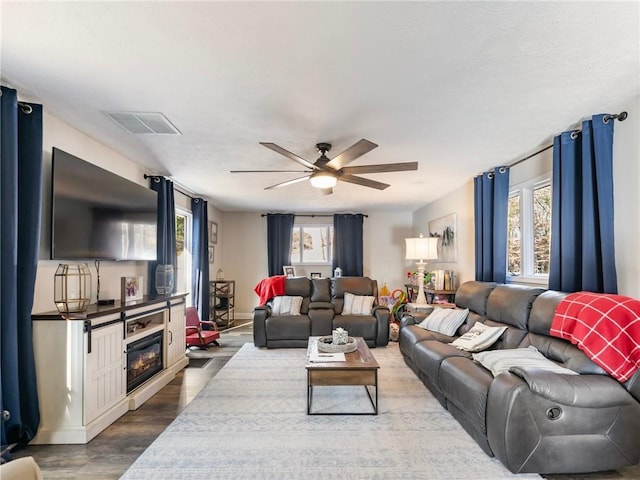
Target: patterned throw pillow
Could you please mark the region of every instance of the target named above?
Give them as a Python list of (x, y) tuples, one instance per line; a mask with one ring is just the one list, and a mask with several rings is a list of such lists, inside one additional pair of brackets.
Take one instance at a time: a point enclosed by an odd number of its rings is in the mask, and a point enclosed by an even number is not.
[(299, 315), (303, 299), (303, 297), (299, 296), (277, 296), (273, 298), (272, 311), (272, 315)]
[(466, 319), (469, 313), (469, 309), (448, 309), (437, 307), (435, 307), (432, 312), (418, 325), (424, 329), (437, 332), (449, 336), (453, 336)]
[(450, 343), (459, 349), (471, 352), (479, 352), (491, 346), (497, 341), (507, 328), (506, 326), (500, 327), (491, 327), (478, 322), (476, 322), (470, 330), (454, 341)]
[(542, 355), (533, 345), (526, 348), (521, 348), (498, 350), (476, 353), (473, 354), (473, 359), (479, 362), (486, 368), (490, 370), (494, 376), (507, 371), (512, 367), (534, 367), (543, 370), (561, 374), (577, 375), (578, 373), (574, 371), (560, 366)]
[(344, 297), (344, 302), (342, 314), (345, 315), (370, 315), (373, 306), (374, 298), (373, 296), (360, 296), (354, 295), (348, 292), (345, 292)]

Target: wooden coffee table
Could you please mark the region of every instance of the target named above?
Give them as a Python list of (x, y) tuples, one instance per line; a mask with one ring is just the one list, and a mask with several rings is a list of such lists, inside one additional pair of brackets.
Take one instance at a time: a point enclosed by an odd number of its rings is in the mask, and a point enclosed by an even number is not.
[[(357, 347), (355, 351), (345, 354), (345, 362), (310, 362), (310, 355), (317, 350), (317, 337), (310, 337), (308, 345), (306, 371), (307, 369), (307, 415), (343, 415), (347, 414), (358, 415), (378, 415), (378, 373), (379, 365), (372, 354), (363, 338), (355, 337)], [(314, 386), (351, 386), (355, 385), (363, 385), (373, 407), (373, 412), (355, 413), (315, 413), (311, 412)], [(369, 388), (373, 387), (375, 394), (375, 400)]]

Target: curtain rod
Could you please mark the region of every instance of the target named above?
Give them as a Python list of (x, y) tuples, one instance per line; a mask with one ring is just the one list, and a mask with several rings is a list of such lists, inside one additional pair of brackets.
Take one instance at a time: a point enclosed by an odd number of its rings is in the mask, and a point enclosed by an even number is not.
[[(294, 216), (299, 217), (312, 217), (310, 218), (317, 217), (332, 217), (335, 215), (333, 214), (294, 214)], [(270, 214), (261, 214), (261, 218), (266, 216)], [(363, 217), (368, 218), (368, 215), (362, 213)]]
[[(17, 100), (17, 104), (25, 114), (31, 114), (33, 110), (32, 106), (28, 103), (23, 101)], [(8, 85), (6, 88), (14, 90), (10, 87)], [(1, 90), (0, 92), (0, 98), (2, 95)]]
[[(175, 187), (175, 184), (174, 186), (174, 190), (189, 198), (193, 200), (196, 200), (197, 198), (192, 196), (189, 194)], [(144, 174), (144, 179), (153, 178), (158, 178), (163, 176), (161, 175), (150, 175)]]
[(27, 102), (18, 101), (17, 103), (20, 108), (21, 108), (23, 112), (27, 114), (31, 114), (33, 110), (30, 104), (26, 103)]
[[(547, 150), (553, 147), (553, 144), (551, 144), (537, 151), (536, 152), (516, 161), (510, 164), (506, 165), (507, 168), (511, 168), (529, 159), (534, 157)], [(625, 121), (629, 114), (625, 111), (620, 112), (622, 113), (616, 114), (611, 114), (605, 115), (603, 119), (604, 123), (608, 123), (611, 119), (617, 119), (620, 121)], [(578, 130), (574, 130), (574, 133), (580, 131)]]

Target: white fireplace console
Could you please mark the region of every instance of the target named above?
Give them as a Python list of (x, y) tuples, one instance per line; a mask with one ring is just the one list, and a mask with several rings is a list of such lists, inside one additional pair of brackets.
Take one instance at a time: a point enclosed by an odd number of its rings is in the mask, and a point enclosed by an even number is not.
[[(32, 315), (36, 369), (41, 422), (33, 444), (83, 444), (89, 441), (129, 410), (135, 410), (174, 378), (177, 373), (189, 364), (185, 352), (185, 293), (157, 297), (145, 297), (142, 301), (108, 306), (91, 305), (86, 314), (64, 319), (57, 311)], [(162, 332), (162, 366), (158, 372), (127, 393), (127, 345), (157, 332)]]

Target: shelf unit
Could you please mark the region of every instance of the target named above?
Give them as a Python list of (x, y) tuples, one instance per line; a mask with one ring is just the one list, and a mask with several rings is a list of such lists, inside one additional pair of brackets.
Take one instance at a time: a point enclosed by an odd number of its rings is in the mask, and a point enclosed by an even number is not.
[(210, 282), (210, 319), (215, 322), (217, 326), (221, 329), (229, 328), (235, 325), (235, 280), (215, 280)]
[[(456, 290), (437, 290), (428, 288), (424, 288), (424, 290), (428, 305), (429, 304), (436, 304), (440, 303), (453, 304), (455, 299)], [(410, 284), (405, 284), (407, 295), (409, 302), (414, 302), (417, 295), (418, 289), (416, 285)], [(441, 302), (442, 299), (446, 300), (446, 302)], [(440, 298), (436, 299), (436, 296)]]

